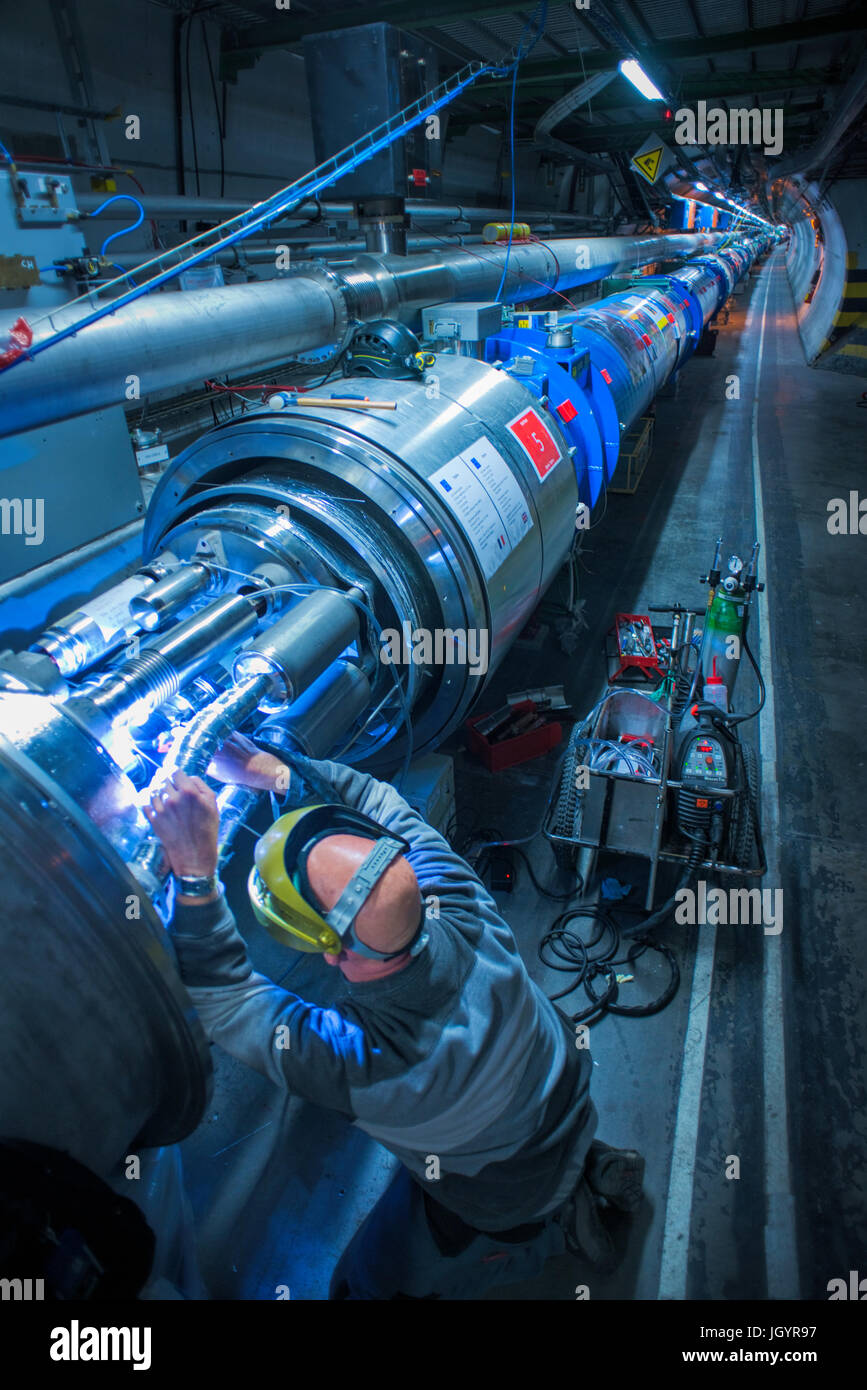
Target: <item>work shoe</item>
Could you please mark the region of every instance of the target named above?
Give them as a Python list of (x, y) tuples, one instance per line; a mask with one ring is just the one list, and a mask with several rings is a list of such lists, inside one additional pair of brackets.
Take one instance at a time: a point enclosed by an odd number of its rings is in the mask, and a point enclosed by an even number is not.
[(582, 1256), (603, 1270), (611, 1268), (617, 1259), (613, 1240), (601, 1220), (597, 1200), (586, 1181), (582, 1179), (558, 1216), (566, 1241), (567, 1246), (571, 1253)]
[(584, 1177), (592, 1192), (604, 1198), (621, 1212), (634, 1214), (641, 1205), (645, 1160), (637, 1151), (616, 1149), (595, 1139), (591, 1145), (585, 1167)]

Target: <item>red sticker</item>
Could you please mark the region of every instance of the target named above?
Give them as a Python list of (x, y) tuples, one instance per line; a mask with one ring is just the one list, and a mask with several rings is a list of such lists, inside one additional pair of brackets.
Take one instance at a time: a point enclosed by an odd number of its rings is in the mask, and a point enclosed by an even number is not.
[(560, 460), (560, 452), (553, 438), (535, 410), (531, 409), (514, 418), (507, 427), (514, 435), (529, 458), (540, 480), (544, 480)]

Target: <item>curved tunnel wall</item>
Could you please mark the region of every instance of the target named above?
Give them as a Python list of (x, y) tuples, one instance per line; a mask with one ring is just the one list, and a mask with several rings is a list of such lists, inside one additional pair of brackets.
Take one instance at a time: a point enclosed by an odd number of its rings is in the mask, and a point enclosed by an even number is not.
[(833, 203), (826, 197), (821, 197), (817, 185), (795, 176), (774, 186), (774, 196), (778, 218), (790, 224), (791, 232), (786, 264), (793, 295), (801, 340), (807, 361), (812, 365), (820, 365), (819, 360), (832, 346), (842, 327), (840, 319), (847, 289), (848, 245), (843, 223)]

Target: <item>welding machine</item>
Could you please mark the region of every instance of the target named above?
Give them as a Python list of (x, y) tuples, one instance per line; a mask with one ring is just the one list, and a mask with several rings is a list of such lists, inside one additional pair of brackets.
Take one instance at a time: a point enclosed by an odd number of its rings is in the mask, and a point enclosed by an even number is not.
[[(583, 721), (575, 725), (543, 826), (561, 868), (574, 869), (580, 848), (590, 852), (580, 870), (586, 882), (600, 850), (650, 859), (645, 908), (652, 910), (659, 864), (665, 862), (680, 864), (686, 882), (700, 867), (739, 877), (762, 876), (766, 867), (758, 816), (758, 763), (755, 751), (738, 739), (738, 725), (756, 716), (764, 703), (764, 682), (747, 641), (750, 601), (756, 588), (757, 544), (747, 568), (734, 556), (724, 581), (720, 569), (721, 539), (706, 581), (711, 586), (703, 632), (694, 632), (694, 619), (702, 615), (679, 604), (649, 609), (673, 614), (666, 672), (656, 692), (613, 685)], [(733, 712), (732, 698), (742, 650), (754, 666), (760, 690), (759, 706), (745, 715)], [(644, 923), (654, 925), (663, 918), (662, 910)]]
[(719, 849), (728, 821), (733, 798), (719, 796), (720, 791), (734, 792), (737, 788), (736, 758), (737, 750), (735, 736), (705, 713), (699, 715), (698, 727), (687, 732), (682, 739), (675, 758), (675, 780), (681, 784), (679, 790), (673, 792), (673, 815), (678, 831), (687, 839), (705, 838), (710, 846)]

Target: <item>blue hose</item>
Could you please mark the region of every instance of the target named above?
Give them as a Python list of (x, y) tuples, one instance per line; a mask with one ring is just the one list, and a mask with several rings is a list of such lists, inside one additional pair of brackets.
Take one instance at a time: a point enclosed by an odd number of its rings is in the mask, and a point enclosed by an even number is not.
[(100, 248), (100, 256), (105, 256), (106, 248), (112, 241), (137, 229), (145, 219), (145, 211), (141, 202), (131, 194), (115, 194), (107, 199), (89, 215), (92, 217), (96, 217), (112, 204), (121, 200), (130, 201), (137, 207), (139, 214), (137, 221), (127, 227), (123, 228), (107, 237)]

